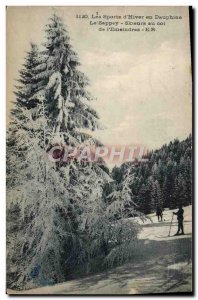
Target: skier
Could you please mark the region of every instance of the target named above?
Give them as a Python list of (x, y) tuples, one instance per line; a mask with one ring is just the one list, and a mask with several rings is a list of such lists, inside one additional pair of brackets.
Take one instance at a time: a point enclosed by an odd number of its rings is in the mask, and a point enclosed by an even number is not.
[(158, 218), (158, 222), (160, 221), (160, 217), (162, 222), (162, 209), (159, 207), (157, 207), (156, 214)]
[(183, 218), (184, 211), (182, 207), (182, 205), (180, 205), (178, 210), (177, 212), (173, 212), (174, 215), (177, 215), (178, 225), (178, 229), (176, 234), (175, 235), (175, 236), (179, 235), (180, 229), (181, 231), (181, 235), (184, 235), (183, 221), (184, 217)]

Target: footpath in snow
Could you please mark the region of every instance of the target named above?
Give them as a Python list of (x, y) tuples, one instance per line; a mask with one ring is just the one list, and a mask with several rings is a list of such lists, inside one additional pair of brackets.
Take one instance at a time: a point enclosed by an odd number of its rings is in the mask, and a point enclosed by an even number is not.
[(12, 290), (7, 290), (7, 294), (96, 294), (139, 294), (185, 292), (191, 292), (192, 288), (192, 263), (191, 259), (192, 255), (191, 245), (192, 241), (192, 206), (184, 207), (184, 226), (185, 236), (174, 236), (177, 230), (177, 219), (174, 215), (171, 232), (171, 237), (168, 237), (171, 220), (173, 211), (167, 210), (163, 212), (163, 222), (158, 222), (157, 217), (153, 214), (149, 215), (152, 221), (148, 220), (141, 222), (142, 230), (134, 249), (134, 257), (130, 262), (118, 267), (105, 272), (80, 279), (68, 281), (64, 283), (30, 290), (21, 292), (17, 292)]

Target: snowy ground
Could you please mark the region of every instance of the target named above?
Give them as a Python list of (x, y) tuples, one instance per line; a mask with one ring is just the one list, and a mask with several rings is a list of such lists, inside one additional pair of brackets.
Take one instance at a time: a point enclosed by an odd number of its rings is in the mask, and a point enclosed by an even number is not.
[[(172, 212), (168, 210), (164, 212), (163, 218), (163, 222), (158, 222), (157, 217), (153, 214), (150, 215), (153, 223), (149, 220), (140, 224), (143, 228), (138, 241), (134, 250), (134, 259), (128, 263), (120, 267), (115, 268), (107, 272), (94, 275), (80, 279), (68, 281), (64, 283), (21, 292), (23, 294), (138, 294), (159, 293), (182, 292), (190, 292), (192, 289), (192, 279), (191, 275), (192, 271), (191, 251), (192, 233), (192, 206), (184, 207), (184, 226), (185, 236), (173, 236), (177, 230), (177, 220), (175, 215), (171, 231), (171, 237), (168, 237)], [(18, 294), (18, 292), (11, 290), (7, 290), (7, 294)]]

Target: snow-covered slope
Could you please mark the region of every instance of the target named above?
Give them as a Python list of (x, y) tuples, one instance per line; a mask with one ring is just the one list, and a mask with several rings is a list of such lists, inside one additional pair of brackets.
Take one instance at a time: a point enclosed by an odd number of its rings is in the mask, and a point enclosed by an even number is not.
[(164, 211), (163, 222), (158, 222), (157, 218), (154, 213), (150, 215), (152, 222), (148, 220), (142, 223), (142, 231), (139, 236), (139, 240), (134, 248), (134, 259), (128, 263), (120, 267), (115, 268), (107, 272), (85, 277), (81, 279), (69, 281), (52, 286), (48, 286), (21, 292), (17, 292), (12, 290), (7, 290), (7, 294), (96, 294), (139, 294), (158, 293), (181, 292), (191, 292), (192, 288), (192, 272), (191, 249), (192, 219), (192, 206), (184, 207), (184, 226), (185, 236), (174, 236), (177, 230), (177, 220), (175, 215), (174, 217), (171, 232), (171, 237), (168, 237), (169, 230), (173, 211), (169, 210)]

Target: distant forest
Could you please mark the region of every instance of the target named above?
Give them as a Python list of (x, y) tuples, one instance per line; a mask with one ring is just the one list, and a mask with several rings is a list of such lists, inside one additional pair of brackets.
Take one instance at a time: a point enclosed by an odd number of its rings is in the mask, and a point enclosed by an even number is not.
[(114, 181), (114, 183), (106, 186), (104, 190), (105, 196), (107, 196), (107, 202), (109, 193), (114, 190), (119, 190), (123, 183), (126, 173), (130, 169), (131, 178), (130, 187), (132, 197), (132, 201), (136, 204), (137, 208), (140, 212), (148, 214), (156, 210), (157, 207), (164, 208), (169, 208), (171, 209), (176, 208), (181, 204), (185, 206), (191, 204), (192, 194), (192, 137), (190, 134), (187, 139), (180, 141), (176, 139), (168, 144), (163, 145), (160, 149), (154, 151), (150, 151), (147, 156), (148, 160), (147, 162), (125, 163), (118, 167), (114, 167), (111, 174)]

